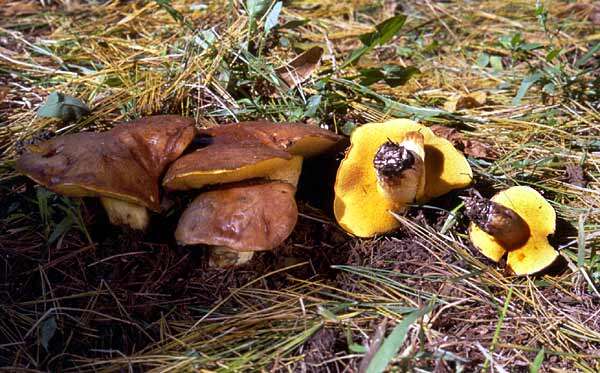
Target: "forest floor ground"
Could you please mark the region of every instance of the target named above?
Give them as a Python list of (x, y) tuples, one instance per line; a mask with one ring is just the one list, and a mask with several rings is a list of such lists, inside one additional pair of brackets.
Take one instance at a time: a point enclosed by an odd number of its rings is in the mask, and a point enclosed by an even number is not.
[[(268, 1), (7, 1), (0, 2), (0, 368), (10, 371), (279, 371), (356, 372), (390, 363), (397, 371), (589, 371), (600, 371), (600, 158), (599, 43), (600, 5), (584, 1), (369, 1), (309, 0), (285, 1), (261, 10)], [(333, 182), (342, 151), (306, 163), (298, 194), (300, 217), (295, 231), (280, 249), (257, 255), (248, 266), (226, 270), (209, 268), (203, 248), (178, 247), (172, 235), (179, 215), (192, 195), (173, 195), (170, 210), (152, 217), (151, 227), (144, 235), (108, 225), (98, 202), (64, 198), (39, 187), (14, 171), (15, 160), (26, 145), (64, 133), (107, 130), (118, 122), (157, 113), (192, 115), (200, 126), (261, 118), (277, 121), (307, 121), (347, 135), (358, 125), (406, 116), (434, 128), (467, 155), (474, 172), (473, 188), (487, 197), (512, 185), (529, 185), (541, 192), (557, 211), (558, 227), (551, 239), (561, 258), (553, 267), (535, 276), (512, 277), (505, 264), (489, 261), (469, 243), (461, 189), (409, 211), (399, 231), (373, 239), (354, 239), (339, 228), (331, 212)], [(56, 91), (79, 98), (91, 108), (91, 114), (70, 122), (36, 116), (49, 93)], [(276, 69), (315, 45), (325, 50), (319, 65), (303, 61), (307, 79), (285, 87)]]

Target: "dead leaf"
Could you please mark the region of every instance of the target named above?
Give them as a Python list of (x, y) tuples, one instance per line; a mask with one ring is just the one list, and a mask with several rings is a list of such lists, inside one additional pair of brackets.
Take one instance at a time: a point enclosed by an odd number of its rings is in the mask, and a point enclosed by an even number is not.
[(586, 180), (583, 168), (577, 164), (567, 164), (565, 168), (567, 175), (568, 179), (568, 183), (580, 187), (585, 188), (587, 184), (587, 180)]
[(491, 145), (476, 140), (466, 139), (462, 133), (456, 129), (438, 125), (432, 125), (430, 128), (436, 135), (446, 139), (452, 143), (457, 149), (461, 150), (465, 154), (476, 158), (493, 159), (497, 157)]
[(6, 56), (11, 57), (17, 56), (18, 54), (17, 52), (3, 47), (4, 46), (0, 46), (0, 53)]
[(463, 152), (466, 154), (475, 158), (494, 159), (496, 155), (491, 146), (482, 142), (474, 140), (463, 140)]
[(583, 2), (578, 2), (567, 5), (562, 11), (558, 13), (558, 18), (564, 18), (574, 14), (578, 18), (587, 18), (594, 25), (600, 25), (600, 2), (585, 3)]
[(40, 11), (39, 2), (30, 1), (24, 2), (26, 1), (12, 1), (2, 5), (0, 12), (3, 16), (18, 16), (25, 15), (34, 14)]
[(444, 104), (444, 109), (448, 111), (452, 112), (464, 109), (469, 109), (479, 107), (485, 105), (487, 98), (487, 92), (479, 91), (468, 94), (463, 94), (451, 96)]
[(0, 86), (0, 103), (4, 102), (4, 101), (8, 95), (10, 91), (9, 87), (4, 86)]
[(293, 88), (309, 78), (313, 71), (319, 66), (323, 51), (321, 47), (316, 46), (300, 54), (286, 65), (276, 69), (277, 73), (283, 81), (287, 84), (289, 88)]

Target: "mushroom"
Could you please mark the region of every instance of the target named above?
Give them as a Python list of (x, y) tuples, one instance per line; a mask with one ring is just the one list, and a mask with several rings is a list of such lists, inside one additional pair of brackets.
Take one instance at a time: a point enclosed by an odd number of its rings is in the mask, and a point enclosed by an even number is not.
[[(218, 149), (204, 150), (204, 152), (228, 152), (227, 147), (236, 146), (254, 146), (258, 144), (287, 152), (293, 156), (291, 161), (284, 167), (272, 164), (273, 168), (266, 166), (262, 171), (256, 170), (256, 175), (250, 177), (264, 177), (268, 176), (272, 179), (285, 180), (297, 186), (304, 158), (309, 158), (324, 152), (333, 147), (342, 137), (328, 130), (303, 123), (275, 123), (268, 121), (252, 121), (226, 125), (213, 128), (200, 130), (200, 136), (208, 137), (209, 144), (222, 147)], [(177, 184), (170, 181), (171, 173), (165, 179), (165, 183), (172, 184), (175, 189)], [(177, 162), (177, 165), (187, 162), (196, 163), (188, 159), (182, 160)], [(243, 180), (248, 177), (238, 176), (242, 178), (234, 177), (234, 181)], [(201, 156), (196, 153), (196, 158)], [(274, 169), (276, 174), (272, 174)]]
[(272, 181), (261, 184), (236, 186), (201, 193), (188, 207), (181, 216), (175, 235), (177, 241), (181, 244), (189, 245), (200, 244), (211, 245), (210, 266), (226, 267), (244, 264), (251, 258), (254, 251), (270, 250), (281, 244), (291, 233), (297, 221), (298, 212), (294, 197), (295, 187), (286, 182)]
[(177, 158), (192, 140), (195, 134), (194, 120), (174, 115), (163, 115), (143, 118), (119, 125), (108, 131), (100, 133), (86, 132), (61, 136), (30, 147), (19, 159), (16, 164), (17, 170), (50, 190), (63, 195), (77, 197), (99, 197), (107, 213), (112, 224), (123, 224), (135, 229), (145, 230), (149, 220), (148, 209), (160, 212), (159, 178), (167, 165)]
[(556, 224), (556, 214), (551, 205), (533, 188), (526, 186), (515, 186), (500, 192), (490, 200), (479, 197), (465, 198), (466, 214), (472, 221), (469, 227), (469, 236), (474, 246), (478, 248), (485, 256), (497, 263), (508, 251), (507, 266), (517, 275), (525, 275), (539, 272), (554, 262), (559, 253), (549, 244), (548, 236), (554, 233)]
[(170, 166), (163, 180), (163, 185), (170, 190), (182, 190), (199, 189), (207, 185), (235, 182), (253, 178), (267, 178), (285, 180), (295, 185), (297, 181), (296, 172), (299, 176), (301, 164), (301, 157), (295, 158), (285, 151), (256, 142), (247, 141), (238, 143), (225, 143), (217, 142), (181, 157)]
[[(170, 190), (182, 190), (199, 189), (208, 185), (223, 184), (258, 178), (285, 181), (295, 188), (298, 182), (304, 157), (315, 155), (333, 146), (341, 137), (326, 130), (304, 124), (278, 124), (265, 121), (259, 122), (245, 122), (201, 130), (199, 135), (204, 137), (204, 142), (207, 146), (198, 149), (180, 158), (171, 165), (164, 178), (163, 185)], [(241, 264), (251, 258), (253, 250), (248, 250), (236, 264)], [(235, 248), (230, 256), (240, 256), (240, 250)], [(223, 260), (213, 259), (212, 264), (220, 264)], [(220, 256), (224, 256), (224, 249), (219, 249)], [(211, 256), (217, 252), (211, 250)]]
[(447, 140), (437, 136), (428, 128), (413, 121), (405, 119), (398, 119), (382, 123), (369, 123), (357, 128), (351, 135), (351, 144), (338, 169), (335, 184), (334, 214), (341, 227), (351, 234), (361, 237), (370, 237), (396, 229), (400, 224), (389, 211), (404, 211), (412, 202), (422, 203), (447, 193), (451, 190), (464, 187), (472, 182), (472, 171), (465, 157)]

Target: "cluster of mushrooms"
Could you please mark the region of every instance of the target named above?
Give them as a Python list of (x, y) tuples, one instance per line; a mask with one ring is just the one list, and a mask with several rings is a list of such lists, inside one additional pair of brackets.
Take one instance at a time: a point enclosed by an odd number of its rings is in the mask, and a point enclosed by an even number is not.
[(57, 137), (28, 148), (17, 162), (17, 170), (56, 193), (76, 197), (99, 197), (112, 224), (129, 226), (134, 229), (145, 230), (149, 223), (149, 211), (161, 212), (161, 185), (167, 191), (198, 190), (198, 195), (182, 214), (175, 233), (176, 240), (183, 245), (207, 245), (211, 247), (210, 262), (213, 266), (224, 267), (243, 264), (251, 258), (254, 251), (273, 249), (282, 243), (292, 232), (298, 217), (295, 194), (303, 160), (327, 150), (339, 141), (339, 136), (327, 130), (301, 123), (279, 124), (264, 121), (233, 124), (197, 131), (193, 119), (172, 115), (162, 115), (142, 118), (132, 122), (120, 124), (108, 131), (100, 133), (85, 132)]
[[(56, 193), (77, 197), (99, 197), (112, 223), (142, 230), (149, 224), (149, 211), (161, 211), (161, 185), (167, 192), (198, 190), (198, 195), (181, 215), (175, 234), (177, 242), (183, 245), (205, 245), (210, 247), (210, 264), (221, 268), (248, 263), (255, 251), (271, 250), (280, 245), (292, 232), (298, 217), (295, 194), (304, 158), (311, 157), (331, 149), (342, 137), (327, 130), (301, 123), (245, 122), (198, 130), (191, 119), (173, 115), (151, 116), (118, 125), (111, 130), (101, 133), (86, 132), (61, 136), (29, 147), (16, 163), (18, 171)], [(340, 226), (355, 237), (371, 237), (395, 230), (400, 224), (390, 211), (401, 213), (414, 204), (420, 204), (470, 184), (473, 178), (472, 171), (465, 157), (446, 139), (437, 136), (427, 127), (406, 119), (365, 124), (355, 130), (350, 139), (351, 143), (338, 169), (335, 184), (334, 214)], [(490, 200), (478, 196), (465, 199), (466, 213), (471, 220), (469, 235), (474, 245), (487, 257), (497, 262), (508, 252), (507, 264), (516, 275), (536, 273), (551, 264), (558, 254), (548, 242), (548, 236), (555, 230), (555, 211), (539, 193), (528, 187), (513, 187), (498, 194)]]

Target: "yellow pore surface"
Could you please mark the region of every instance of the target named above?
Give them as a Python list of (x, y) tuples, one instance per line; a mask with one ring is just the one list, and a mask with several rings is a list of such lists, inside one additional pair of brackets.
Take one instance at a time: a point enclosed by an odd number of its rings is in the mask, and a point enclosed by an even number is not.
[[(529, 239), (523, 246), (508, 252), (507, 264), (515, 274), (520, 275), (532, 274), (549, 266), (559, 254), (548, 242), (548, 235), (554, 233), (556, 222), (556, 214), (551, 205), (534, 189), (526, 186), (516, 186), (503, 191), (495, 195), (491, 200), (511, 209), (524, 219), (530, 229), (531, 235)], [(472, 223), (469, 228), (470, 238), (474, 246), (478, 248), (485, 256), (495, 261), (499, 261), (507, 251), (504, 247), (491, 236)]]
[[(68, 183), (64, 183), (51, 186), (46, 185), (40, 181), (30, 176), (31, 179), (56, 193), (66, 196), (75, 197), (103, 197), (110, 198), (145, 207), (151, 210), (156, 210), (145, 201), (134, 196), (116, 192), (93, 186), (81, 184)], [(152, 196), (149, 196), (150, 200), (154, 202)]]
[(395, 229), (399, 224), (389, 211), (399, 208), (378, 191), (376, 174), (373, 165), (373, 159), (379, 147), (389, 139), (395, 142), (401, 142), (407, 133), (413, 131), (419, 132), (424, 136), (425, 152), (425, 189), (423, 195), (417, 196), (418, 202), (424, 202), (432, 198), (440, 196), (454, 189), (465, 187), (472, 182), (472, 171), (464, 156), (447, 140), (436, 136), (429, 128), (407, 119), (398, 119), (382, 123), (370, 123), (357, 128), (351, 136), (351, 145), (338, 170), (335, 186), (334, 212), (338, 222), (347, 232), (360, 237), (369, 237)]
[(289, 169), (290, 170), (296, 170), (298, 161), (294, 158), (288, 160), (281, 158), (272, 158), (257, 163), (231, 169), (205, 170), (200, 170), (176, 175), (163, 183), (168, 189), (175, 190), (181, 190), (198, 189), (208, 185), (230, 183), (255, 178), (269, 178), (274, 173)]
[(307, 158), (313, 157), (326, 151), (334, 145), (335, 145), (336, 141), (333, 141), (329, 138), (325, 138), (314, 136), (307, 136), (297, 141), (292, 145), (285, 150), (291, 154), (301, 156)]

